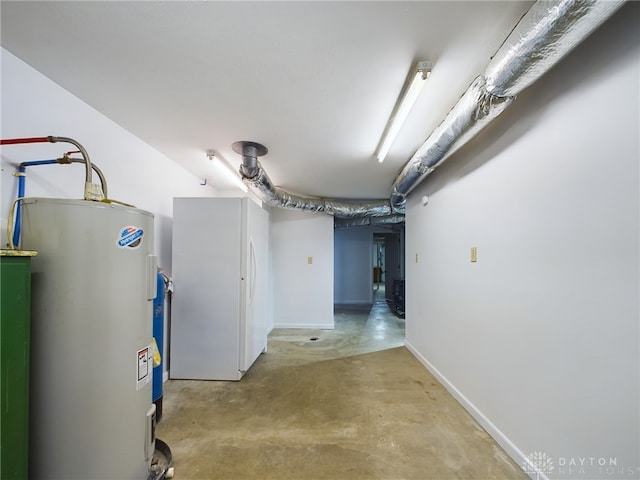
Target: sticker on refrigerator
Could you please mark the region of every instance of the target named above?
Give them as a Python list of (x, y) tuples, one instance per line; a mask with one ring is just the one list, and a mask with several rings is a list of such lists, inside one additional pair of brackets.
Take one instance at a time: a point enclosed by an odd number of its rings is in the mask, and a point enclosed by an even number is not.
[(133, 226), (128, 226), (121, 229), (119, 235), (117, 239), (116, 244), (119, 248), (137, 248), (141, 243), (144, 232), (141, 228)]
[(140, 389), (150, 382), (151, 371), (150, 362), (150, 347), (145, 347), (147, 348), (142, 349), (137, 352), (137, 375), (136, 390), (140, 390)]

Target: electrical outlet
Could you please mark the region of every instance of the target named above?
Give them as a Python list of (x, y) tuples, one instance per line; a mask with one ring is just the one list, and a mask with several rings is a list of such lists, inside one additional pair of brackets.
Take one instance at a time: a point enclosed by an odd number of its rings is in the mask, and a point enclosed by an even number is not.
[(470, 254), (470, 260), (472, 263), (476, 263), (477, 261), (477, 247), (471, 247)]

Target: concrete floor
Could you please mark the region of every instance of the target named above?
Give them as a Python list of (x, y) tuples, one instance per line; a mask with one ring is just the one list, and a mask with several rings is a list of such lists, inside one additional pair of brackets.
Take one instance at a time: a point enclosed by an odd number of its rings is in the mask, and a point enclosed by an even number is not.
[(403, 347), (404, 321), (391, 314), (379, 290), (372, 308), (342, 308), (335, 311), (336, 330), (274, 329), (269, 337), (268, 351), (260, 357), (240, 382), (224, 382), (172, 380), (164, 384), (164, 414), (157, 428), (157, 437), (167, 442), (172, 451), (176, 479), (276, 479), (280, 480), (345, 479), (527, 479), (525, 474), (419, 362)]

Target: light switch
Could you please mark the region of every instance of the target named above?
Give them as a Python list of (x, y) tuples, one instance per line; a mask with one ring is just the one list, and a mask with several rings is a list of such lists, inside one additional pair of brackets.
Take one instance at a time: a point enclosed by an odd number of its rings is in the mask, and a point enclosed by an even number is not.
[(471, 247), (470, 254), (470, 261), (474, 263), (477, 262), (477, 247)]
[(307, 258), (307, 262), (309, 265), (313, 264), (313, 258), (312, 256), (308, 256)]
[(415, 263), (418, 263), (419, 260), (419, 256), (417, 252), (415, 255)]

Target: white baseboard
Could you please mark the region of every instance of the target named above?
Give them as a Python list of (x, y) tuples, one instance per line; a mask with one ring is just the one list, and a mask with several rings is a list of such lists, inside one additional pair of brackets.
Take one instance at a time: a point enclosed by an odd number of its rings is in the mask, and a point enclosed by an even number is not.
[[(468, 412), (507, 453), (519, 466), (527, 464), (534, 468), (529, 460), (517, 446), (501, 431), (468, 399), (423, 356), (409, 342), (405, 340), (405, 346)], [(527, 473), (532, 480), (550, 480), (544, 472)]]

